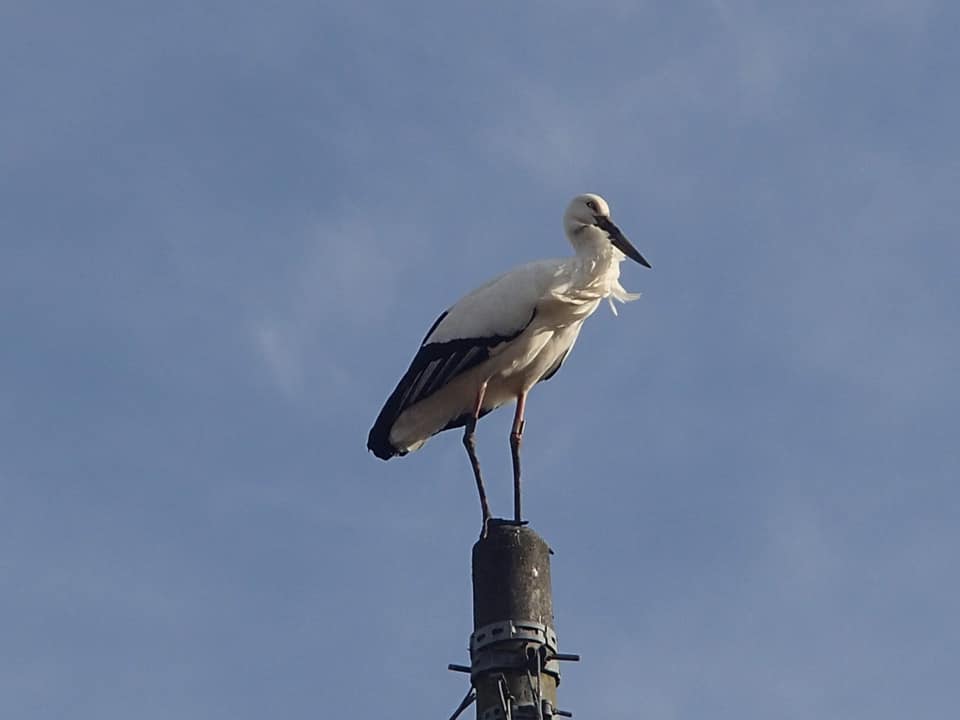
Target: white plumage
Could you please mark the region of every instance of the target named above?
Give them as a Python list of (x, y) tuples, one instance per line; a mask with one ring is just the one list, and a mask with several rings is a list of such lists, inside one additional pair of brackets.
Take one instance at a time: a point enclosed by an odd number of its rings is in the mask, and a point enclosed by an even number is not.
[(626, 292), (619, 281), (620, 264), (627, 256), (649, 268), (649, 264), (610, 220), (609, 205), (597, 194), (584, 194), (572, 199), (564, 215), (564, 230), (576, 253), (573, 257), (535, 262), (513, 269), (465, 296), (440, 316), (426, 335), (410, 367), (382, 409), (368, 437), (368, 448), (383, 460), (419, 449), (433, 434), (465, 425), (464, 442), (471, 460), (480, 495), (485, 530), (490, 516), (474, 446), (474, 428), (478, 418), (506, 403), (517, 400), (517, 410), (511, 434), (513, 452), (515, 521), (521, 522), (519, 449), (526, 395), (535, 384), (554, 375), (573, 346), (584, 321), (606, 297), (615, 314), (614, 299), (624, 303), (640, 296)]

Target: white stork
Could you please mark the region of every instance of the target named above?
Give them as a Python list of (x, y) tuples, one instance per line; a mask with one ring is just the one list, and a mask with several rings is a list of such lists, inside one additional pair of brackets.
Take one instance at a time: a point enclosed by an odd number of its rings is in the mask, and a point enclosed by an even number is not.
[(410, 366), (380, 412), (368, 436), (367, 448), (383, 460), (419, 449), (431, 436), (448, 429), (465, 426), (463, 439), (476, 480), (483, 517), (482, 536), (491, 517), (475, 447), (475, 427), (479, 418), (508, 402), (516, 400), (516, 411), (510, 435), (514, 480), (514, 522), (521, 523), (519, 452), (524, 425), (524, 409), (528, 392), (538, 382), (550, 379), (558, 370), (576, 341), (584, 320), (594, 312), (605, 297), (616, 315), (613, 299), (626, 303), (640, 296), (626, 292), (619, 281), (620, 264), (627, 256), (647, 268), (651, 266), (611, 220), (607, 202), (597, 194), (582, 194), (570, 201), (563, 218), (564, 230), (576, 253), (572, 257), (534, 262), (509, 271), (462, 298), (437, 319), (427, 333)]

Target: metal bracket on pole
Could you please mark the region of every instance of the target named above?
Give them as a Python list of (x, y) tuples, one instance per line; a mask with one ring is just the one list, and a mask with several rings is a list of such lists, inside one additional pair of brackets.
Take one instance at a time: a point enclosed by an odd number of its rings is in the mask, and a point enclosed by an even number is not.
[(557, 657), (557, 636), (553, 628), (538, 622), (527, 620), (507, 620), (488, 624), (475, 631), (470, 637), (471, 677), (474, 682), (481, 676), (492, 672), (535, 670), (538, 679), (541, 671), (550, 674), (559, 681), (560, 671)]

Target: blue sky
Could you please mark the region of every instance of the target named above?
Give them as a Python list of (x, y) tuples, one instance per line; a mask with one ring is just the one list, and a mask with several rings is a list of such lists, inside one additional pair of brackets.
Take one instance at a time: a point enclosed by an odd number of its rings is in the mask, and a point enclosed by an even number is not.
[[(457, 433), (440, 435), (412, 456), (382, 464), (364, 450), (366, 432), (431, 321), (461, 294), (514, 264), (567, 253), (559, 216), (572, 194), (597, 191), (655, 269), (624, 265), (623, 285), (645, 295), (615, 317), (601, 307), (560, 374), (530, 396), (525, 448), (526, 514), (554, 548), (555, 608), (562, 649), (585, 658), (565, 671), (560, 704), (587, 718), (944, 718), (954, 710), (960, 588), (956, 570), (960, 463), (956, 431), (960, 346), (957, 265), (960, 101), (954, 89), (960, 9), (936, 0), (787, 3), (729, 2), (326, 3), (32, 2), (0, 7), (0, 506), (0, 716), (37, 719), (339, 717), (448, 717), (466, 688), (445, 664), (465, 661), (470, 622), (469, 550), (479, 527), (475, 489)], [(482, 422), (478, 444), (496, 515), (510, 513), (508, 410)]]

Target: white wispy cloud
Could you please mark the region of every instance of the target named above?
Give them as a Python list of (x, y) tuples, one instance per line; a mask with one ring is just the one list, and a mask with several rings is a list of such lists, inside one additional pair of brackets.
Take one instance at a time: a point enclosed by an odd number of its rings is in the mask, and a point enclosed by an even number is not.
[(289, 244), (300, 249), (297, 256), (288, 258), (281, 282), (275, 286), (276, 296), (268, 299), (266, 308), (249, 320), (251, 344), (279, 391), (292, 399), (303, 391), (312, 378), (317, 378), (328, 391), (345, 392), (354, 379), (351, 346), (365, 342), (363, 335), (384, 322), (403, 293), (400, 280), (409, 264), (414, 262), (422, 244), (415, 229), (401, 227), (371, 208), (352, 211), (350, 215), (332, 220), (314, 220), (305, 232), (305, 242)]
[(844, 216), (833, 215), (831, 225), (791, 251), (796, 257), (788, 275), (782, 278), (793, 301), (785, 306), (791, 319), (782, 329), (793, 337), (789, 362), (803, 364), (807, 370), (831, 375), (870, 393), (875, 401), (897, 413), (922, 408), (935, 399), (950, 380), (960, 352), (960, 336), (953, 328), (945, 287), (930, 283), (929, 244), (938, 242), (931, 231), (949, 201), (944, 195), (945, 187), (917, 174), (909, 161), (899, 153), (868, 150), (853, 151), (834, 171), (841, 184), (860, 188), (861, 205), (848, 208)]
[(277, 322), (261, 321), (262, 325), (255, 321), (252, 329), (255, 346), (265, 364), (267, 369), (280, 391), (288, 397), (293, 398), (301, 391), (303, 384), (302, 351), (297, 333)]

